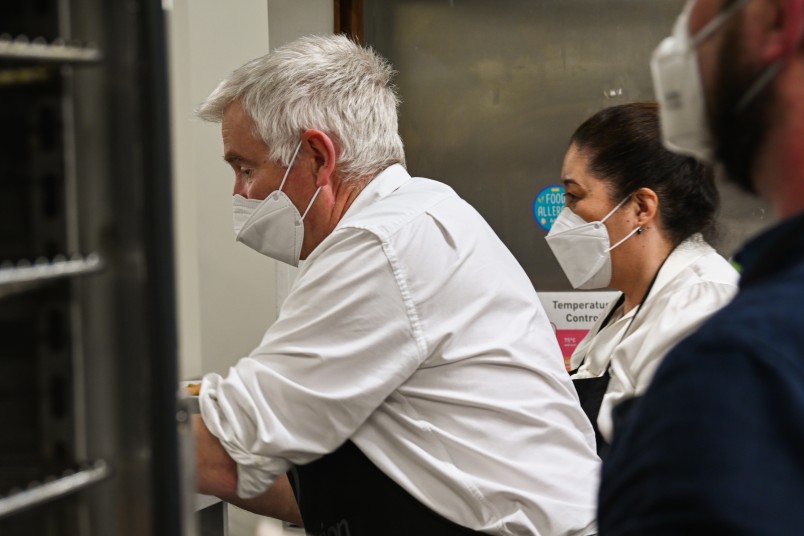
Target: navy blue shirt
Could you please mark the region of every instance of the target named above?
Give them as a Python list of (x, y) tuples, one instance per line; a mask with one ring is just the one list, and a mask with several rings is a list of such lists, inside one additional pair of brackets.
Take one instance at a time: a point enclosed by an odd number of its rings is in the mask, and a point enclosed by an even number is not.
[(782, 223), (750, 242), (737, 258), (743, 269), (739, 293), (731, 303), (711, 318), (667, 355), (645, 395), (617, 411), (621, 427), (615, 430), (614, 441), (603, 464), (598, 514), (600, 535), (799, 535), (804, 534), (804, 214)]

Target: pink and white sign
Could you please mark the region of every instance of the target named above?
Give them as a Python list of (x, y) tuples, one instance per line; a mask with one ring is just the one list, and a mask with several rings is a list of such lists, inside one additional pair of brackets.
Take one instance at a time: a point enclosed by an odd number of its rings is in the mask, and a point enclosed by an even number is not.
[(619, 293), (612, 291), (571, 291), (569, 292), (539, 292), (538, 295), (553, 328), (564, 358), (565, 366), (569, 371), (570, 358), (575, 348), (586, 335), (596, 320), (605, 310), (608, 305)]

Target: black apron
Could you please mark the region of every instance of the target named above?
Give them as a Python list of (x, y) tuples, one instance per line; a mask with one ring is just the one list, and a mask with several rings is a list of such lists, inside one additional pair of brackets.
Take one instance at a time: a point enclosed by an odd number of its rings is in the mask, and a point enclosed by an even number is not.
[[(601, 377), (572, 379), (583, 410), (591, 422), (595, 435), (597, 455), (602, 459), (606, 454), (610, 446), (600, 433), (597, 421), (603, 398), (607, 390), (611, 377), (609, 366)], [(620, 342), (624, 340), (633, 323), (641, 309), (641, 305), (647, 300), (660, 271), (667, 259), (666, 257), (657, 270), (647, 288), (644, 296), (622, 336)], [(621, 295), (614, 307), (610, 311), (598, 329), (598, 332), (608, 325), (618, 308), (624, 304), (625, 296)], [(569, 373), (574, 374), (583, 363), (579, 367)]]
[(321, 536), (459, 536), (482, 534), (449, 521), (418, 501), (372, 463), (350, 440), (335, 451), (309, 464), (295, 467), (287, 474), (295, 494), (307, 534)]
[[(600, 433), (597, 422), (599, 412), (605, 392), (606, 392), (611, 378), (608, 368), (601, 377), (572, 379), (573, 383), (578, 395), (582, 409), (589, 419), (594, 431), (598, 456), (602, 458), (609, 448), (609, 445)], [(607, 326), (615, 312), (624, 302), (624, 296), (621, 296), (618, 301), (601, 324), (598, 332), (606, 326)], [(577, 373), (578, 367), (569, 373), (572, 374)]]
[(575, 388), (579, 397), (582, 409), (589, 419), (594, 431), (596, 443), (596, 448), (598, 456), (603, 458), (608, 450), (609, 446), (608, 442), (604, 439), (599, 430), (597, 420), (604, 395), (608, 387), (611, 377), (608, 369), (601, 377), (572, 379)]

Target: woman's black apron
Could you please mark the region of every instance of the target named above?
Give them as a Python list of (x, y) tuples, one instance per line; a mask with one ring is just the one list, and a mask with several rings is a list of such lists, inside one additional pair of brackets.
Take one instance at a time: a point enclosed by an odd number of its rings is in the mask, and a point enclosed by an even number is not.
[[(608, 449), (609, 445), (600, 433), (597, 422), (600, 409), (605, 392), (606, 392), (611, 378), (608, 366), (603, 375), (599, 377), (589, 378), (573, 378), (572, 380), (580, 401), (581, 406), (590, 421), (594, 431), (598, 456), (602, 457)], [(607, 326), (615, 313), (624, 302), (624, 296), (621, 296), (613, 308), (612, 307), (607, 316), (599, 327), (598, 332)], [(583, 363), (580, 363), (579, 367), (571, 371), (570, 374), (575, 374)]]
[(459, 536), (482, 534), (451, 522), (418, 501), (372, 463), (350, 440), (334, 451), (306, 465), (295, 467), (287, 474), (296, 496), (307, 534), (321, 536)]
[[(610, 446), (600, 432), (597, 421), (603, 398), (607, 390), (611, 378), (610, 365), (601, 377), (572, 379), (583, 410), (591, 422), (595, 435), (598, 456), (603, 458), (607, 452)], [(668, 254), (659, 267), (650, 282), (642, 299), (624, 332), (620, 340), (624, 340), (627, 334), (641, 309), (642, 304), (646, 301), (661, 270), (670, 254)], [(598, 333), (608, 325), (616, 311), (624, 304), (625, 296), (621, 295), (598, 329)], [(583, 363), (578, 367), (569, 373), (574, 374)]]
[[(600, 432), (598, 425), (597, 420), (604, 395), (608, 387), (611, 377), (608, 369), (601, 377), (572, 379), (574, 385), (580, 400), (582, 409), (589, 419), (594, 431), (598, 456), (602, 458), (608, 450), (609, 446), (608, 442), (604, 439)], [(575, 368), (571, 373), (578, 371)]]

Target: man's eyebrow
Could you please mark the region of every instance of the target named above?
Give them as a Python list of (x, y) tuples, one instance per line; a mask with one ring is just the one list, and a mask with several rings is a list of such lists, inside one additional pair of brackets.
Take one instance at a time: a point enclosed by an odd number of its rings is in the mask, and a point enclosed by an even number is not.
[(247, 162), (247, 159), (243, 158), (242, 156), (235, 152), (228, 152), (224, 154), (223, 159), (230, 164), (234, 162)]

